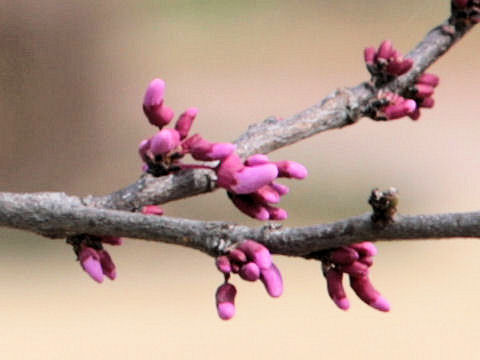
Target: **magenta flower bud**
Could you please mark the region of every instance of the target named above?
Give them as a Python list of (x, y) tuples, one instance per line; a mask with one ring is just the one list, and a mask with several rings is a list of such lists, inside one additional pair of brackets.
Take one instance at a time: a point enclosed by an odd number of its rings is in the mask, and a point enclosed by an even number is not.
[(333, 268), (332, 268), (327, 271), (325, 275), (327, 283), (327, 287), (328, 293), (330, 297), (337, 306), (338, 307), (343, 310), (349, 310), (350, 304), (346, 296), (342, 281), (343, 277), (343, 273)]
[(187, 137), (188, 134), (195, 118), (196, 117), (198, 112), (197, 108), (192, 107), (192, 108), (187, 109), (185, 112), (180, 115), (177, 121), (175, 126), (175, 130), (177, 130), (182, 140)]
[(270, 163), (270, 161), (267, 155), (261, 154), (256, 154), (247, 158), (245, 162), (245, 165), (249, 166), (253, 166), (265, 164)]
[(272, 186), (279, 195), (282, 196), (286, 194), (290, 191), (289, 187), (285, 185), (273, 182), (269, 185)]
[(149, 160), (148, 153), (150, 146), (150, 141), (149, 139), (145, 139), (147, 140), (143, 140), (139, 145), (139, 149), (138, 147), (139, 154), (143, 161), (146, 162)]
[(261, 269), (261, 274), (260, 278), (265, 287), (268, 294), (273, 297), (278, 297), (282, 295), (283, 291), (283, 283), (281, 274), (278, 268), (272, 263), (270, 267), (266, 269)]
[(235, 184), (230, 186), (230, 190), (237, 194), (246, 194), (251, 193), (255, 191), (263, 186), (268, 184), (276, 178), (278, 174), (277, 166), (273, 164), (269, 163), (265, 164), (256, 166), (246, 166), (241, 170), (234, 174)]
[(394, 53), (394, 50), (392, 44), (390, 40), (384, 40), (380, 45), (378, 49), (377, 55), (377, 59), (379, 60), (381, 59), (386, 60), (390, 58)]
[(364, 49), (364, 59), (366, 64), (369, 65), (373, 65), (374, 63), (376, 53), (376, 49), (373, 47), (368, 47)]
[(123, 244), (123, 240), (121, 237), (107, 236), (103, 236), (99, 238), (102, 243), (110, 244), (108, 245), (118, 246)]
[(417, 108), (414, 112), (408, 115), (412, 120), (418, 120), (421, 114), (419, 108)]
[(242, 279), (249, 281), (255, 281), (259, 279), (260, 277), (260, 269), (257, 264), (253, 262), (251, 262), (244, 264), (240, 269), (239, 274)]
[(207, 152), (207, 160), (205, 161), (216, 160), (222, 160), (226, 158), (232, 154), (236, 149), (236, 145), (231, 143), (213, 143), (209, 152)]
[(308, 172), (304, 166), (299, 163), (292, 161), (280, 161), (275, 163), (278, 169), (278, 176), (283, 177), (299, 179), (303, 179), (307, 176)]
[(359, 259), (359, 261), (369, 267), (371, 267), (372, 266), (374, 262), (373, 257), (369, 256), (365, 257), (363, 257)]
[(428, 97), (421, 100), (420, 107), (428, 108), (432, 108), (434, 106), (435, 102), (433, 98), (432, 97)]
[(146, 205), (148, 206), (143, 206), (141, 210), (141, 213), (147, 215), (155, 215), (160, 216), (164, 214), (164, 212), (162, 208), (160, 206), (156, 205)]
[(279, 194), (271, 184), (269, 184), (260, 188), (252, 194), (258, 202), (265, 203), (278, 203), (280, 200), (280, 196)]
[(235, 174), (244, 168), (243, 162), (236, 153), (232, 153), (231, 155), (226, 158), (222, 160), (219, 166), (216, 170), (217, 176), (218, 177), (217, 181), (217, 185), (224, 188), (229, 189), (232, 184), (233, 186), (236, 182), (235, 178)]
[(256, 219), (262, 221), (268, 220), (270, 216), (268, 211), (265, 206), (259, 203), (254, 201), (249, 195), (236, 195), (232, 193), (228, 193), (230, 194), (230, 198), (235, 206), (241, 211), (247, 215)]
[(109, 254), (106, 250), (99, 250), (98, 253), (100, 257), (100, 261), (103, 273), (105, 275), (113, 281), (116, 277), (116, 267), (112, 260), (110, 255)]
[(255, 241), (251, 240), (246, 240), (240, 244), (239, 244), (238, 248), (244, 252), (247, 256), (247, 257), (258, 265), (260, 269), (267, 269), (271, 267), (272, 263), (271, 255), (269, 250), (263, 245)]
[(388, 64), (386, 68), (386, 72), (393, 75), (398, 76), (402, 75), (409, 71), (413, 65), (413, 60), (411, 59), (406, 59), (398, 58), (388, 63)]
[(368, 266), (365, 264), (359, 261), (354, 261), (353, 263), (345, 265), (340, 265), (339, 264), (338, 269), (352, 276), (357, 277), (362, 277), (368, 275)]
[(158, 78), (151, 81), (144, 96), (143, 105), (147, 107), (162, 105), (163, 101), (164, 94), (165, 88), (165, 82), (161, 79)]
[(162, 155), (166, 154), (177, 147), (180, 143), (180, 137), (177, 131), (173, 129), (162, 129), (154, 135), (151, 139), (150, 149), (155, 156)]
[(219, 271), (225, 274), (231, 273), (232, 269), (230, 261), (227, 256), (220, 256), (216, 258), (216, 266)]
[(151, 124), (157, 126), (161, 128), (169, 123), (173, 117), (173, 113), (171, 109), (167, 107), (163, 106), (163, 99), (165, 88), (165, 82), (160, 79), (154, 79), (149, 85), (145, 94), (143, 104), (143, 108), (144, 112), (148, 119)]
[(357, 260), (359, 259), (359, 254), (354, 249), (347, 247), (341, 247), (330, 251), (328, 256), (330, 261), (336, 264), (345, 265), (351, 264)]
[(411, 99), (407, 99), (399, 98), (395, 100), (397, 101), (385, 107), (384, 112), (387, 119), (392, 120), (400, 118), (404, 116), (412, 114), (416, 109), (416, 102)]
[(85, 272), (89, 274), (91, 278), (100, 283), (103, 282), (103, 275), (102, 266), (100, 260), (100, 256), (98, 252), (94, 249), (89, 247), (84, 247), (80, 250), (79, 259), (80, 263)]
[(228, 255), (229, 259), (239, 264), (242, 264), (247, 262), (247, 256), (244, 251), (241, 250), (237, 248), (232, 250), (231, 250)]
[(418, 77), (416, 81), (417, 84), (421, 84), (428, 85), (432, 87), (434, 87), (438, 86), (439, 82), (439, 78), (437, 75), (430, 73), (424, 73)]
[(421, 98), (424, 98), (432, 96), (434, 92), (434, 87), (428, 85), (416, 83), (415, 88), (417, 91), (416, 95)]
[(228, 320), (232, 318), (235, 314), (235, 307), (234, 303), (236, 294), (236, 289), (233, 285), (228, 283), (224, 283), (217, 289), (215, 297), (216, 299), (216, 304), (217, 310), (219, 317), (223, 320)]
[(269, 219), (272, 220), (279, 220), (277, 221), (285, 220), (288, 216), (288, 215), (287, 211), (281, 208), (270, 206), (266, 206), (266, 208), (269, 214)]
[[(229, 143), (211, 143), (200, 136), (201, 135), (196, 134), (191, 137), (185, 140), (182, 144), (184, 151), (190, 153), (194, 159), (204, 161), (223, 160), (231, 156), (234, 158), (233, 154), (236, 148), (236, 145)], [(241, 164), (239, 168), (244, 168), (239, 157), (237, 161)], [(231, 158), (230, 161), (234, 161)]]
[(378, 250), (375, 245), (371, 242), (362, 242), (358, 243), (355, 243), (348, 246), (350, 247), (357, 251), (361, 258), (362, 257), (372, 257), (377, 255), (378, 251)]
[(359, 298), (367, 304), (372, 307), (378, 310), (386, 312), (390, 311), (390, 306), (387, 300), (374, 288), (369, 279), (368, 276), (356, 277), (350, 276), (350, 285)]

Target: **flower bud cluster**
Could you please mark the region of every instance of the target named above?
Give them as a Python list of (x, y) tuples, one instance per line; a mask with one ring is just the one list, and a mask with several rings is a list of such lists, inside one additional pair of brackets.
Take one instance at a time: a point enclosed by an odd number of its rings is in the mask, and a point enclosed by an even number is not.
[(465, 26), (473, 25), (480, 22), (480, 0), (451, 0), (451, 7), (452, 13), (457, 23), (457, 24), (461, 23)]
[[(236, 147), (233, 143), (212, 143), (206, 140), (198, 134), (188, 136), (192, 124), (197, 114), (197, 108), (189, 108), (179, 117), (174, 128), (164, 128), (174, 117), (173, 111), (164, 104), (165, 82), (160, 79), (155, 79), (150, 84), (144, 97), (143, 106), (144, 111), (150, 123), (161, 129), (154, 136), (141, 142), (139, 146), (139, 153), (144, 163), (144, 170), (156, 176), (161, 176), (183, 168), (204, 167), (214, 170), (217, 174), (218, 180), (217, 185), (226, 189), (230, 198), (236, 207), (249, 216), (261, 220), (284, 220), (287, 216), (287, 212), (283, 209), (270, 205), (280, 202), (280, 197), (289, 192), (289, 187), (274, 182), (275, 178), (282, 177), (301, 179), (306, 178), (307, 172), (304, 166), (292, 161), (282, 161), (276, 162), (270, 161), (266, 155), (256, 154), (244, 161), (235, 153)], [(217, 166), (184, 164), (180, 161), (186, 154), (190, 154), (193, 159), (200, 161), (219, 161)]]
[(268, 249), (261, 244), (252, 240), (245, 240), (227, 254), (217, 257), (216, 262), (217, 269), (224, 274), (225, 278), (224, 282), (217, 290), (215, 295), (217, 311), (220, 318), (224, 320), (231, 319), (235, 314), (235, 297), (237, 292), (235, 286), (228, 282), (231, 274), (237, 274), (244, 280), (252, 282), (259, 280), (263, 283), (268, 294), (272, 297), (278, 297), (282, 295), (283, 291), (283, 283), (280, 271), (272, 261), (271, 255)]
[(390, 40), (384, 40), (377, 49), (370, 47), (365, 48), (364, 53), (364, 59), (366, 63), (368, 71), (370, 72), (377, 86), (390, 81), (396, 77), (404, 74), (410, 70), (413, 64), (413, 60), (408, 58), (406, 59), (394, 48)]
[(110, 254), (103, 248), (103, 244), (107, 244), (117, 246), (122, 244), (122, 239), (118, 237), (104, 236), (99, 237), (88, 235), (81, 235), (72, 237), (67, 240), (72, 246), (83, 269), (92, 279), (99, 283), (103, 282), (105, 276), (113, 280), (116, 278), (116, 267), (111, 258)]
[(271, 205), (279, 203), (281, 197), (289, 192), (289, 187), (275, 182), (274, 180), (280, 177), (298, 179), (304, 179), (307, 175), (307, 169), (302, 165), (296, 162), (290, 161), (280, 161), (276, 162), (270, 161), (266, 155), (258, 154), (251, 156), (243, 162), (236, 153), (233, 153), (222, 161), (216, 170), (218, 179), (217, 182), (218, 186), (225, 188), (230, 199), (236, 207), (247, 215), (260, 220), (284, 220), (288, 216), (287, 212), (283, 209)]
[(369, 269), (373, 264), (373, 258), (377, 253), (376, 247), (370, 242), (363, 242), (322, 252), (317, 256), (322, 262), (323, 272), (327, 282), (327, 288), (329, 296), (338, 307), (343, 310), (347, 310), (350, 306), (343, 285), (343, 275), (348, 274), (350, 281), (350, 285), (358, 297), (368, 305), (378, 310), (386, 312), (390, 310), (390, 306), (388, 302), (373, 286), (369, 277)]

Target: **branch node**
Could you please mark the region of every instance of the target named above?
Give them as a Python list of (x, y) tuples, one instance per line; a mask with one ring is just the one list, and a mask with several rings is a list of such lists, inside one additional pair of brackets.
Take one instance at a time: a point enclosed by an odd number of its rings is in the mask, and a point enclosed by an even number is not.
[(371, 220), (374, 225), (385, 226), (394, 222), (395, 215), (397, 211), (397, 207), (399, 199), (397, 189), (392, 187), (387, 190), (382, 192), (377, 188), (373, 189), (369, 198), (368, 202), (372, 207), (373, 213), (371, 217)]

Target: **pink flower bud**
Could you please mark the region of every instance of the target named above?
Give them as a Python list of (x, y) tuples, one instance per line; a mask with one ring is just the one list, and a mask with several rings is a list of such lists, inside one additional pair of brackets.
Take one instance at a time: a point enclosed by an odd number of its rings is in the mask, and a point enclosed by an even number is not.
[(120, 237), (107, 236), (104, 236), (100, 237), (100, 242), (105, 243), (110, 245), (117, 246), (122, 245), (123, 241), (124, 240)]
[(196, 134), (191, 137), (185, 140), (182, 144), (184, 151), (190, 153), (194, 159), (202, 161), (223, 160), (231, 156), (232, 156), (231, 162), (237, 162), (241, 163), (240, 168), (243, 168), (240, 158), (234, 156), (234, 152), (236, 148), (236, 145), (229, 143), (211, 143), (200, 136), (200, 135)]
[(227, 256), (220, 256), (216, 258), (216, 266), (219, 271), (225, 274), (231, 273), (232, 269), (230, 261)]
[(378, 254), (378, 250), (375, 245), (371, 242), (361, 242), (359, 243), (355, 243), (348, 246), (350, 247), (357, 251), (361, 258), (362, 257), (372, 257)]
[(350, 284), (352, 288), (359, 298), (367, 304), (378, 310), (386, 312), (390, 311), (390, 306), (387, 300), (374, 288), (369, 279), (368, 276), (356, 277), (350, 276)]
[(359, 259), (359, 261), (369, 267), (371, 267), (372, 266), (374, 262), (373, 257), (367, 256), (368, 257), (363, 257)]
[(424, 73), (418, 77), (416, 81), (417, 84), (421, 84), (428, 85), (432, 87), (434, 87), (438, 86), (439, 82), (439, 78), (437, 75), (430, 73)]
[(280, 200), (280, 196), (278, 192), (276, 191), (274, 187), (269, 184), (260, 188), (253, 193), (252, 196), (254, 196), (257, 201), (265, 204), (268, 203), (278, 203)]
[(346, 296), (342, 281), (343, 277), (343, 273), (333, 268), (332, 268), (327, 271), (325, 275), (327, 283), (327, 288), (329, 296), (338, 307), (343, 310), (349, 310), (350, 304)]
[(99, 250), (98, 252), (100, 257), (100, 261), (103, 273), (105, 275), (113, 281), (116, 277), (116, 267), (112, 260), (110, 255), (109, 254), (106, 250)]
[(270, 216), (268, 211), (265, 206), (253, 200), (251, 196), (247, 195), (238, 195), (231, 193), (229, 193), (230, 198), (234, 205), (241, 211), (247, 215), (256, 219), (263, 221), (268, 220)]
[(245, 280), (250, 281), (255, 281), (259, 279), (260, 277), (260, 269), (257, 264), (253, 262), (249, 262), (249, 263), (243, 265), (240, 270), (239, 273), (240, 277)]
[(247, 262), (247, 256), (243, 250), (237, 248), (230, 251), (228, 255), (229, 259), (237, 263), (242, 264)]
[(263, 245), (255, 241), (251, 240), (246, 240), (237, 247), (241, 250), (247, 255), (248, 259), (252, 260), (258, 265), (260, 269), (267, 269), (271, 267), (272, 263), (271, 255), (269, 250)]
[(273, 297), (278, 297), (282, 295), (283, 291), (283, 283), (281, 274), (278, 268), (272, 263), (270, 267), (266, 269), (261, 269), (261, 274), (260, 278), (264, 285), (269, 295)]
[(198, 112), (197, 108), (192, 107), (188, 109), (183, 113), (179, 116), (179, 118), (176, 123), (175, 128), (178, 132), (182, 140), (187, 137), (193, 122)]
[(235, 307), (234, 303), (236, 294), (236, 289), (233, 285), (228, 283), (224, 283), (217, 289), (215, 297), (216, 299), (216, 304), (217, 310), (219, 317), (223, 320), (228, 320), (232, 318), (235, 314)]
[(149, 85), (145, 94), (143, 104), (143, 110), (149, 121), (153, 125), (160, 127), (160, 128), (168, 124), (172, 119), (174, 115), (172, 110), (170, 108), (163, 105), (163, 99), (165, 87), (164, 81), (160, 79), (154, 79)]
[(409, 71), (413, 65), (413, 60), (411, 59), (402, 59), (401, 57), (395, 59), (388, 63), (387, 67), (386, 68), (386, 72), (393, 75), (398, 76), (402, 75)]
[(336, 264), (345, 265), (351, 264), (357, 260), (359, 259), (359, 255), (354, 249), (347, 247), (341, 247), (330, 251), (328, 256), (330, 261)]
[(213, 143), (209, 152), (206, 153), (207, 157), (205, 161), (216, 160), (222, 160), (226, 158), (232, 154), (236, 149), (236, 145), (231, 143)]
[(269, 214), (269, 219), (272, 220), (279, 220), (277, 221), (285, 220), (288, 216), (288, 215), (287, 211), (282, 208), (281, 208), (270, 206), (267, 205), (266, 208)]
[(368, 47), (364, 49), (364, 59), (366, 64), (369, 65), (373, 65), (374, 63), (376, 53), (376, 49), (373, 47)]
[(273, 182), (269, 185), (272, 186), (279, 195), (282, 196), (286, 194), (290, 191), (289, 187), (282, 184), (277, 183)]
[(146, 205), (148, 206), (143, 206), (141, 210), (141, 213), (147, 215), (155, 215), (160, 216), (164, 214), (164, 212), (162, 208), (160, 206), (156, 205)]
[(419, 108), (418, 108), (412, 113), (407, 115), (413, 120), (418, 120), (421, 114)]
[(164, 93), (165, 89), (165, 82), (161, 79), (158, 78), (151, 81), (144, 96), (143, 105), (148, 107), (161, 105), (163, 102)]
[(416, 102), (411, 99), (404, 99), (400, 97), (396, 99), (396, 101), (384, 108), (384, 112), (387, 119), (392, 120), (397, 119), (402, 117), (413, 113), (416, 109)]
[(230, 186), (230, 190), (237, 194), (246, 194), (251, 193), (255, 191), (263, 186), (268, 184), (276, 178), (278, 174), (277, 166), (273, 164), (269, 163), (265, 164), (256, 166), (246, 166), (241, 170), (234, 174), (235, 184)]
[(380, 45), (378, 49), (377, 55), (377, 59), (381, 59), (386, 60), (390, 58), (394, 53), (394, 50), (392, 44), (390, 40), (384, 40)]
[(162, 155), (166, 154), (177, 147), (180, 143), (180, 139), (179, 135), (177, 131), (173, 129), (163, 129), (158, 132), (151, 138), (150, 149), (155, 156)]
[(303, 179), (307, 176), (308, 172), (306, 168), (302, 165), (299, 163), (292, 161), (280, 161), (275, 163), (278, 169), (278, 175), (279, 177), (283, 177), (299, 179)]
[(424, 98), (432, 96), (434, 92), (434, 87), (428, 85), (416, 83), (415, 88), (417, 91), (416, 95), (421, 98)]
[(102, 266), (100, 262), (100, 256), (96, 250), (92, 248), (88, 247), (83, 247), (80, 252), (79, 256), (79, 260), (81, 265), (85, 272), (89, 274), (91, 278), (100, 283), (103, 282), (103, 275)]
[(427, 97), (421, 100), (420, 107), (428, 108), (432, 108), (434, 106), (435, 102), (433, 98), (431, 97)]
[(224, 188), (229, 189), (231, 185), (233, 185), (236, 183), (235, 176), (236, 173), (244, 168), (243, 162), (236, 153), (232, 153), (231, 155), (226, 158), (222, 160), (219, 166), (216, 170), (217, 175), (218, 179), (217, 181), (217, 185)]
[(265, 164), (270, 163), (270, 161), (267, 155), (261, 154), (256, 154), (247, 158), (246, 162), (245, 160), (245, 165), (249, 166), (253, 166)]
[(368, 266), (365, 264), (359, 261), (354, 261), (353, 263), (345, 265), (339, 265), (337, 268), (343, 272), (347, 273), (352, 276), (357, 277), (362, 277), (368, 275)]

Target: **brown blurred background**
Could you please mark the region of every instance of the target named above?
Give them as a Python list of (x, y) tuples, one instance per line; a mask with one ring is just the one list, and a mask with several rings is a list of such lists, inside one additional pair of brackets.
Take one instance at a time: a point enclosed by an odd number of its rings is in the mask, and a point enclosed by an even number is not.
[[(213, 141), (233, 141), (249, 124), (273, 115), (286, 117), (316, 102), (338, 87), (355, 85), (368, 77), (362, 61), (362, 49), (389, 37), (402, 52), (408, 51), (432, 27), (448, 16), (448, 1), (269, 1), (118, 1), (0, 0), (0, 191), (63, 191), (78, 195), (107, 193), (133, 182), (139, 175), (140, 162), (136, 150), (138, 143), (155, 132), (142, 115), (141, 100), (148, 82), (156, 76), (167, 81), (166, 101), (178, 114), (190, 105), (201, 111), (193, 129)], [(349, 292), (353, 307), (346, 313), (337, 310), (328, 298), (318, 263), (277, 256), (286, 286), (284, 297), (269, 299), (261, 285), (233, 280), (239, 289), (236, 318), (226, 323), (216, 317), (213, 294), (222, 279), (209, 257), (190, 249), (132, 240), (111, 252), (118, 267), (119, 279), (99, 285), (90, 280), (75, 261), (70, 246), (23, 232), (0, 228), (0, 339), (1, 359), (161, 359), (224, 358), (302, 359), (334, 357), (338, 359), (478, 359), (480, 283), (480, 244), (475, 240), (424, 241), (381, 243), (373, 272), (375, 286), (391, 301), (393, 310), (386, 315), (370, 309)], [(401, 212), (410, 214), (480, 209), (479, 122), (480, 32), (477, 28), (431, 69), (441, 77), (434, 109), (425, 111), (418, 123), (405, 119), (387, 123), (377, 123), (364, 119), (357, 125), (320, 135), (272, 154), (273, 158), (298, 160), (308, 167), (311, 175), (302, 182), (290, 182), (293, 191), (281, 203), (291, 214), (285, 225), (296, 226), (330, 221), (369, 211), (365, 201), (371, 188), (397, 186), (401, 195)], [(221, 191), (165, 206), (168, 215), (199, 219), (221, 219), (256, 225), (234, 209)]]

